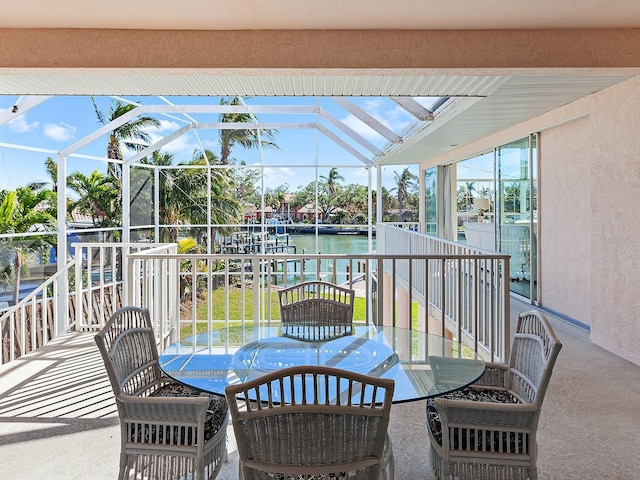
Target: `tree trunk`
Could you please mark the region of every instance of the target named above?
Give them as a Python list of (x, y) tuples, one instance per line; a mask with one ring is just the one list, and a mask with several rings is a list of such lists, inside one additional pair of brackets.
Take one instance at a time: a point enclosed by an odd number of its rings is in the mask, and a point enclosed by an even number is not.
[(15, 306), (19, 301), (19, 297), (21, 277), (22, 261), (21, 251), (17, 248), (15, 252), (14, 267), (15, 282), (14, 284), (13, 301)]

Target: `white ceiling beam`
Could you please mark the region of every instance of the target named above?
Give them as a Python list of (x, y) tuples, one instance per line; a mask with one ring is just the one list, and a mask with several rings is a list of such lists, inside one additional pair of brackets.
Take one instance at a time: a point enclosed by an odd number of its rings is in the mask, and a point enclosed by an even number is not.
[(372, 116), (344, 97), (331, 97), (333, 101), (341, 106), (350, 113), (354, 115), (368, 126), (391, 142), (396, 143), (401, 141), (401, 137)]
[(147, 114), (181, 113), (204, 114), (210, 113), (217, 114), (227, 113), (268, 114), (318, 114), (318, 107), (314, 105), (249, 105), (245, 106), (239, 105), (141, 105), (142, 113)]
[(214, 122), (212, 123), (199, 123), (195, 125), (195, 128), (200, 129), (215, 129), (224, 130), (235, 129), (254, 130), (252, 129), (261, 130), (294, 129), (311, 129), (316, 128), (317, 124), (313, 122), (300, 122), (296, 123), (292, 122), (280, 122), (268, 123), (262, 122), (258, 123), (248, 122)]
[(321, 124), (317, 124), (316, 128), (331, 140), (364, 164), (367, 165), (371, 165), (371, 161), (365, 156)]
[[(163, 96), (158, 96), (158, 98), (168, 104), (168, 105), (175, 106), (175, 105)], [(183, 114), (188, 120), (192, 122), (196, 122), (196, 120), (187, 114)], [(169, 115), (168, 116), (169, 118), (173, 118), (179, 121), (184, 121), (186, 120), (182, 119)]]
[(438, 112), (438, 116), (431, 122), (421, 124), (417, 129), (400, 144), (390, 144), (385, 147), (384, 154), (374, 159), (373, 164), (381, 164), (382, 160), (389, 160), (418, 142), (423, 141), (429, 136), (461, 114), (484, 99), (477, 97), (468, 97), (466, 98), (459, 98), (451, 99), (448, 104), (448, 108)]
[(375, 155), (379, 155), (383, 152), (377, 147), (339, 120), (323, 108), (321, 106), (320, 111), (320, 116), (326, 120), (352, 139), (368, 150)]
[(125, 164), (131, 164), (137, 162), (148, 155), (168, 144), (192, 130), (203, 129), (214, 129), (218, 130), (229, 129), (258, 129), (262, 130), (269, 129), (311, 129), (316, 128), (317, 123), (265, 123), (256, 124), (249, 122), (218, 122), (214, 123), (199, 123), (189, 124), (183, 127), (164, 138), (142, 150), (126, 160)]
[(127, 165), (137, 162), (148, 155), (149, 155), (187, 133), (194, 128), (194, 124), (189, 124), (179, 129), (155, 143), (147, 147), (143, 150), (137, 153), (125, 161), (124, 164)]
[(66, 156), (91, 143), (101, 137), (110, 133), (114, 130), (141, 114), (141, 107), (137, 107), (122, 115), (88, 135), (58, 153), (62, 156)]
[(18, 117), (52, 97), (53, 96), (21, 96), (11, 107), (5, 110), (0, 110), (0, 126)]
[(4, 147), (14, 149), (44, 153), (50, 154), (57, 155), (58, 152), (54, 150), (22, 145), (8, 143), (4, 142), (0, 142), (0, 147)]
[(416, 118), (422, 121), (426, 121), (433, 120), (434, 117), (433, 112), (427, 109), (414, 99), (410, 97), (399, 97), (388, 97), (393, 101), (412, 115)]

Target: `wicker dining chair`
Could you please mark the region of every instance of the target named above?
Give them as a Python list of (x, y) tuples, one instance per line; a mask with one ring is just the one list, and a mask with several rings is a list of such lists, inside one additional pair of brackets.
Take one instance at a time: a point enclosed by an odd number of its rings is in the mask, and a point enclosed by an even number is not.
[(393, 453), (387, 433), (394, 386), (394, 380), (367, 376), (330, 367), (318, 366), (296, 366), (273, 372), (251, 381), (226, 387), (226, 395), (237, 443), (240, 462), (240, 478), (246, 480), (274, 479), (283, 480), (362, 480), (393, 479)]
[(223, 462), (227, 459), (226, 436), (229, 414), (226, 401), (223, 396), (207, 395), (164, 376), (159, 366), (156, 342), (148, 309), (133, 307), (123, 307), (115, 312), (103, 328), (95, 337), (114, 393), (121, 426), (121, 448), (119, 470), (119, 480), (144, 478), (160, 480), (191, 478), (198, 480), (216, 477)]
[(528, 479), (537, 480), (537, 449), (536, 436), (541, 408), (555, 361), (562, 346), (544, 315), (534, 310), (519, 314), (508, 364), (488, 363), (485, 373), (478, 382), (463, 390), (427, 400), (427, 428), (430, 440), (430, 457), (436, 480), (448, 480), (452, 476), (458, 480), (479, 479)]
[(355, 290), (321, 281), (304, 282), (278, 291), (283, 335), (312, 340), (320, 340), (333, 338), (351, 333), (353, 317)]

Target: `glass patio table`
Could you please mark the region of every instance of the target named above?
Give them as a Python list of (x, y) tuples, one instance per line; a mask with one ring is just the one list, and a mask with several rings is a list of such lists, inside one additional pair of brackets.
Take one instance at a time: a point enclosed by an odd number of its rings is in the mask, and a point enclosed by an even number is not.
[(395, 380), (394, 403), (413, 401), (441, 395), (473, 384), (485, 371), (484, 361), (472, 350), (456, 341), (418, 331), (388, 326), (381, 327), (358, 325), (346, 327), (335, 335), (317, 335), (318, 331), (314, 326), (315, 334), (309, 335), (309, 326), (303, 335), (292, 335), (288, 328), (273, 323), (269, 325), (247, 325), (243, 327), (225, 327), (189, 337), (170, 345), (160, 353), (160, 366), (167, 375), (182, 383), (210, 393), (223, 395), (226, 386), (254, 379), (274, 370), (300, 365), (323, 365), (368, 375)]

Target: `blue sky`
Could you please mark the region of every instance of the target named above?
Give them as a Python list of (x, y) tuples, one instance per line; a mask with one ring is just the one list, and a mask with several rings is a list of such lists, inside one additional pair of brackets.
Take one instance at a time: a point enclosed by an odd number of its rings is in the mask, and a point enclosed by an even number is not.
[[(82, 96), (65, 96), (52, 98), (0, 126), (0, 189), (10, 189), (35, 181), (43, 181), (47, 178), (44, 169), (44, 161), (49, 155), (57, 160), (57, 152), (68, 147), (100, 127), (90, 97)], [(338, 166), (345, 183), (367, 183), (366, 172), (361, 162), (316, 129), (279, 129), (275, 141), (281, 149), (246, 150), (236, 147), (231, 154), (238, 161), (245, 161), (248, 165), (265, 164), (265, 186), (272, 188), (287, 183), (292, 191), (314, 180), (315, 170), (301, 166), (314, 164)], [(246, 98), (246, 104), (289, 105), (320, 105), (338, 119), (379, 148), (383, 147), (388, 141), (329, 98), (306, 97)], [(389, 99), (357, 97), (350, 100), (398, 134), (414, 120), (409, 114)], [(175, 162), (189, 160), (200, 146), (219, 154), (218, 130), (199, 130), (183, 136), (163, 147), (161, 151), (173, 154)], [(151, 129), (147, 132), (156, 141), (186, 125), (188, 120), (182, 114), (156, 115), (161, 124), (158, 129)], [(105, 171), (105, 163), (94, 159), (69, 157), (67, 172), (78, 170), (88, 173), (96, 169)], [(316, 117), (312, 115), (290, 115), (260, 114), (259, 119), (264, 122), (316, 122)], [(176, 105), (195, 104), (219, 105), (220, 97), (167, 97), (166, 101)], [(78, 151), (83, 156), (104, 158), (106, 154), (107, 137), (105, 136)], [(0, 118), (20, 100), (18, 96), (0, 96)], [(394, 171), (401, 172), (404, 166), (386, 167), (383, 177), (383, 186), (393, 188)], [(166, 105), (160, 97), (123, 97), (128, 100), (145, 104)], [(107, 113), (113, 100), (111, 97), (95, 97), (100, 110)], [(189, 115), (199, 122), (216, 122), (217, 115)], [(45, 150), (35, 151), (12, 148), (8, 145), (21, 145)], [(344, 135), (325, 121), (323, 125), (344, 139)], [(369, 158), (370, 153), (352, 141), (346, 140)], [(435, 99), (419, 99), (427, 107)], [(326, 175), (330, 167), (320, 168), (319, 175)], [(412, 166), (412, 171), (418, 174), (418, 166)]]

